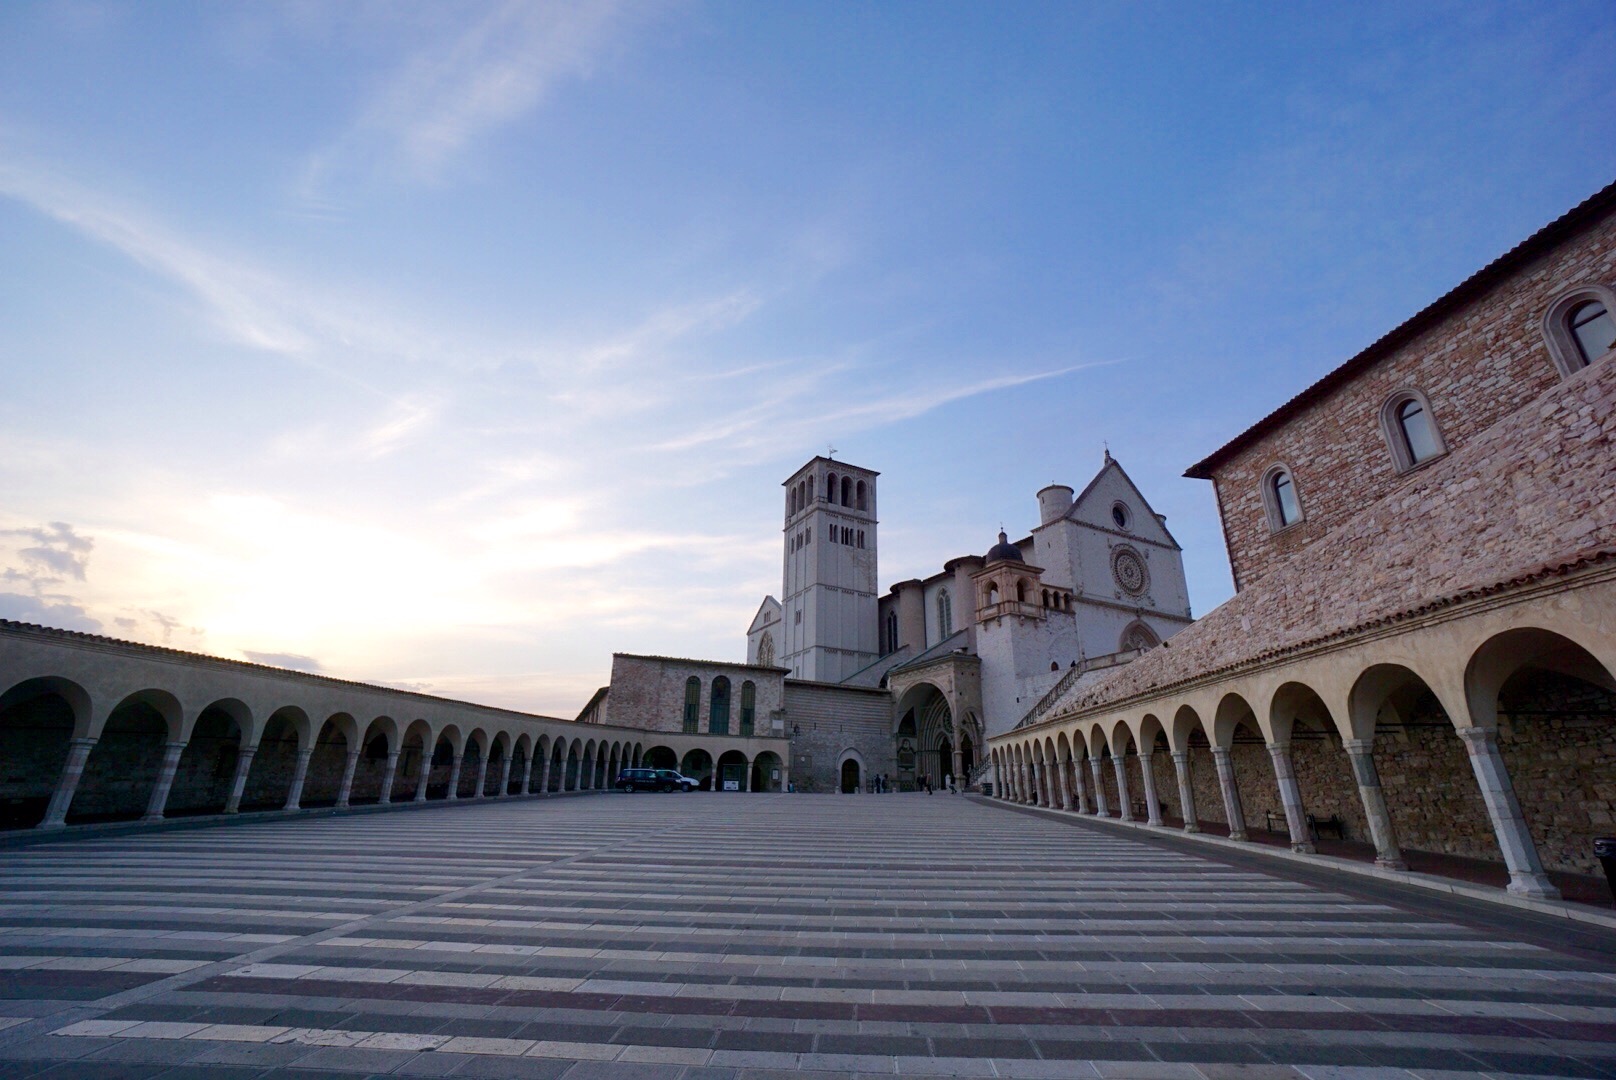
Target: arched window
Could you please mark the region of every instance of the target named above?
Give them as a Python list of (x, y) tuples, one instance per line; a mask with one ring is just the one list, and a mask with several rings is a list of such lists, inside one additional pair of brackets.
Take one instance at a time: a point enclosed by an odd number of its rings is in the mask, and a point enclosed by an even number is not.
[(798, 512), (798, 492), (794, 489), (789, 493), (788, 504), (788, 517), (793, 516)]
[(1586, 285), (1567, 291), (1551, 304), (1544, 318), (1543, 330), (1550, 353), (1563, 374), (1570, 375), (1604, 358), (1616, 349), (1616, 323), (1612, 314), (1616, 309), (1616, 293), (1602, 285)]
[(1025, 603), (1027, 598), (1027, 589), (1025, 581), (1018, 580), (1016, 584), (1016, 598), (1018, 603)]
[(834, 503), (836, 499), (837, 489), (837, 475), (832, 472), (827, 475), (825, 494), (826, 501), (830, 503)]
[(806, 498), (808, 503), (812, 503), (814, 499), (814, 489), (815, 479), (811, 474), (806, 481)]
[(730, 696), (730, 683), (726, 676), (719, 676), (714, 679), (712, 684), (709, 714), (709, 733), (714, 734), (729, 734)]
[(859, 480), (856, 485), (856, 508), (862, 511), (867, 509), (866, 504), (866, 485), (864, 481)]
[(858, 530), (856, 536), (856, 545), (859, 549), (863, 549), (865, 546), (865, 535), (864, 530)]
[(986, 603), (989, 607), (996, 605), (999, 601), (999, 591), (996, 583), (989, 583), (986, 598)]
[(1120, 644), (1120, 651), (1128, 651), (1148, 649), (1160, 644), (1160, 639), (1145, 623), (1137, 621), (1124, 630)]
[(1381, 425), (1397, 471), (1403, 472), (1442, 455), (1446, 449), (1436, 425), (1429, 402), (1421, 392), (1415, 389), (1403, 389), (1391, 395), (1381, 409)]
[(846, 507), (851, 505), (852, 490), (852, 482), (850, 477), (844, 475), (841, 480), (840, 502), (842, 506)]
[(952, 622), (951, 596), (947, 587), (939, 590), (936, 600), (938, 631), (940, 640), (951, 636), (953, 631)]
[(1046, 609), (1051, 608), (1051, 595), (1048, 589), (1042, 590), (1042, 606)]
[(697, 733), (699, 724), (699, 713), (700, 681), (698, 677), (692, 676), (686, 680), (684, 711), (682, 729), (684, 733)]
[(743, 682), (741, 697), (740, 726), (739, 734), (744, 737), (753, 736), (755, 725), (756, 701), (756, 685), (750, 680)]
[(886, 648), (884, 652), (888, 653), (895, 652), (898, 647), (898, 622), (897, 613), (889, 611), (886, 620)]
[(775, 661), (775, 646), (771, 631), (764, 631), (761, 637), (758, 650), (757, 663), (762, 666), (773, 666)]
[(1277, 464), (1265, 473), (1262, 488), (1262, 497), (1269, 519), (1271, 531), (1278, 532), (1301, 521), (1303, 516), (1301, 505), (1294, 478), (1288, 468)]

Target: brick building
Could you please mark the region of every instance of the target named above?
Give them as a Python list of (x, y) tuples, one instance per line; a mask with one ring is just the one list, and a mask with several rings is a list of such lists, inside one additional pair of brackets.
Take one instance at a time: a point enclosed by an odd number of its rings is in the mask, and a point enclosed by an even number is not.
[(1047, 710), (990, 744), (1002, 794), (1023, 801), (1246, 836), (1258, 826), (1286, 832), (1296, 850), (1311, 850), (1321, 825), (1374, 845), (1381, 866), (1403, 868), (1405, 848), (1503, 863), (1513, 893), (1552, 897), (1555, 876), (1592, 873), (1591, 839), (1616, 825), (1616, 327), (1616, 184), (1551, 223), (1192, 467), (1187, 475), (1214, 483), (1238, 594), (1136, 663), (1064, 692)]

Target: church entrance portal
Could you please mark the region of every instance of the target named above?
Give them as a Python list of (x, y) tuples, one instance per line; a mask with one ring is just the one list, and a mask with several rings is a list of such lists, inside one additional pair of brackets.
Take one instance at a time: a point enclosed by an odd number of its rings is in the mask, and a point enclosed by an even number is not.
[(917, 791), (923, 777), (929, 781), (934, 790), (942, 789), (944, 777), (953, 772), (953, 723), (950, 707), (942, 692), (930, 684), (920, 684), (905, 693), (900, 705), (901, 717), (895, 733), (895, 749), (897, 790)]
[(845, 793), (859, 793), (861, 779), (859, 762), (850, 758), (843, 762), (841, 769), (840, 792)]

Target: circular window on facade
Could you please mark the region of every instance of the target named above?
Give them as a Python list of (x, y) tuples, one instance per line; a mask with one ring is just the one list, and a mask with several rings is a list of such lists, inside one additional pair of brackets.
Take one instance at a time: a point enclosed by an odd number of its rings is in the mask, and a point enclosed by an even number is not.
[(1112, 558), (1112, 569), (1115, 580), (1124, 591), (1136, 595), (1144, 592), (1148, 584), (1148, 573), (1143, 559), (1139, 553), (1128, 547), (1119, 547), (1114, 550)]
[(1112, 517), (1118, 528), (1125, 529), (1128, 527), (1131, 516), (1128, 509), (1125, 504), (1118, 502), (1113, 505), (1111, 512)]

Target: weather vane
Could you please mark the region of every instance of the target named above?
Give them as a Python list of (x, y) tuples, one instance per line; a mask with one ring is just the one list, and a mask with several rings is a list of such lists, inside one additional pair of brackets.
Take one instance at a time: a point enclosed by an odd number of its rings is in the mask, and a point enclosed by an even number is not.
[(837, 451), (833, 444), (827, 444), (827, 457), (832, 459)]

